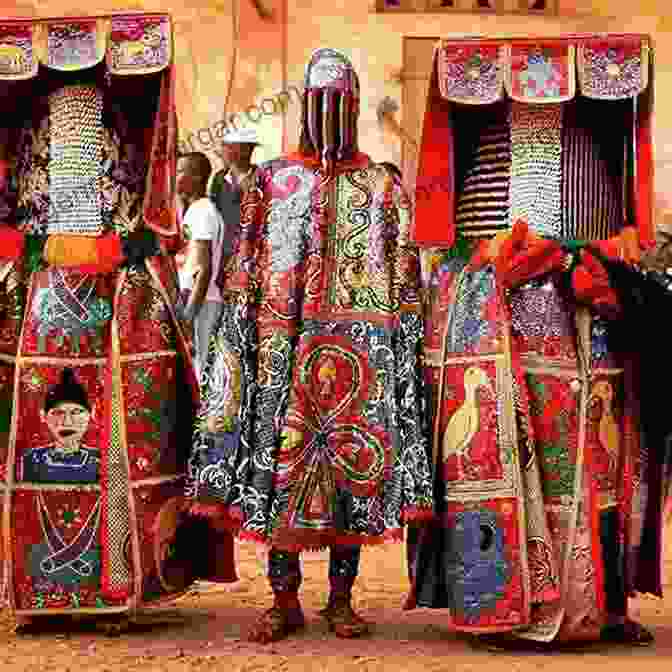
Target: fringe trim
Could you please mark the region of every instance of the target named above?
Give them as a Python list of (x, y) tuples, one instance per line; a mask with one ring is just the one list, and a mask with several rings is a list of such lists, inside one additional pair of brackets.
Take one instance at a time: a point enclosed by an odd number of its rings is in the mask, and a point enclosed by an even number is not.
[(222, 504), (216, 503), (205, 504), (197, 502), (188, 507), (188, 514), (194, 517), (207, 519), (214, 529), (235, 534), (240, 530), (243, 520), (243, 511), (238, 507), (228, 507)]
[(436, 520), (437, 517), (433, 509), (415, 506), (402, 510), (401, 517), (402, 523), (419, 522), (430, 522)]

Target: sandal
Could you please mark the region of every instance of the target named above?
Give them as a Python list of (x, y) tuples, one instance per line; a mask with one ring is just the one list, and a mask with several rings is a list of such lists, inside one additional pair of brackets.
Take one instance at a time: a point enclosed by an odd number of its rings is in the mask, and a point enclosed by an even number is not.
[(627, 620), (625, 622), (606, 626), (602, 629), (600, 640), (606, 643), (618, 644), (634, 646), (649, 646), (653, 644), (655, 640), (654, 635), (646, 628), (635, 621)]
[(284, 609), (274, 604), (272, 608), (263, 613), (249, 631), (247, 637), (248, 641), (263, 644), (279, 641), (300, 630), (305, 627), (305, 619), (301, 608)]
[(363, 636), (370, 632), (370, 625), (353, 610), (349, 601), (346, 602), (334, 603), (321, 610), (320, 614), (328, 624), (329, 631), (334, 633), (338, 638), (355, 638)]

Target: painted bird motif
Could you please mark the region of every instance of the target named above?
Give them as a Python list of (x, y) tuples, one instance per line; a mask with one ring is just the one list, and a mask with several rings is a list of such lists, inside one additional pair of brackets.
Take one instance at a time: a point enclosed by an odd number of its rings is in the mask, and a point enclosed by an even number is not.
[(467, 369), (464, 375), (465, 398), (463, 403), (451, 417), (443, 437), (443, 458), (446, 463), (452, 455), (456, 455), (459, 478), (463, 477), (462, 468), (462, 463), (470, 445), (479, 428), (479, 410), (477, 392), (480, 388), (485, 388), (494, 396), (492, 387), (485, 371), (474, 366)]
[(614, 392), (610, 383), (605, 380), (601, 380), (594, 384), (591, 394), (590, 403), (601, 402), (601, 413), (598, 428), (598, 436), (600, 443), (607, 453), (609, 460), (609, 465), (610, 471), (616, 467), (618, 457), (620, 441), (620, 431), (613, 411)]

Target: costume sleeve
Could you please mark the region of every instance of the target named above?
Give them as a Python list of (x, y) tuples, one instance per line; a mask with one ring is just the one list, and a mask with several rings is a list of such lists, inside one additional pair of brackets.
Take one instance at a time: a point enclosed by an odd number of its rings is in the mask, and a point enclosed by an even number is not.
[(409, 240), (412, 213), (411, 202), (401, 187), (395, 186), (386, 196), (384, 209), (386, 217), (396, 224), (398, 232), (396, 243), (394, 273), (393, 280), (399, 308), (399, 319), (395, 341), (395, 385), (398, 414), (399, 446), (395, 467), (401, 472), (402, 517), (405, 521), (431, 517), (433, 502), (429, 447), (428, 409), (422, 373), (421, 358), (423, 343), (423, 323), (420, 299), (420, 263), (418, 250)]

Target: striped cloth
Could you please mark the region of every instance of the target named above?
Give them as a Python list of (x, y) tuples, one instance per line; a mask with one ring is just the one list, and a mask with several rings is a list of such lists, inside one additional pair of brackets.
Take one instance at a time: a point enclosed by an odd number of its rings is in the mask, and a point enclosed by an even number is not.
[(593, 240), (607, 239), (619, 232), (624, 220), (624, 161), (626, 140), (631, 134), (627, 126), (628, 111), (626, 106), (630, 101), (608, 102), (591, 100), (580, 97), (564, 105), (562, 129), (562, 180), (561, 189), (562, 215), (562, 238)]
[(458, 230), (465, 236), (482, 236), (494, 234), (509, 227), (509, 199), (511, 156), (511, 139), (508, 106), (497, 104), (485, 108), (463, 107), (457, 112), (456, 126), (459, 130), (458, 144), (463, 153), (457, 157), (464, 162), (457, 168), (463, 177), (458, 183), (461, 187), (458, 194), (456, 220)]

